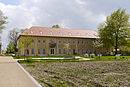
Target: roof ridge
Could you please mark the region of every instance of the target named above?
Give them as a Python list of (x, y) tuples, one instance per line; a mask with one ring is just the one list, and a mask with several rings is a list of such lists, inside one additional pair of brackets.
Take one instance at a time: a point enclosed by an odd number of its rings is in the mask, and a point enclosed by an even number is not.
[(33, 28), (35, 27), (40, 28), (46, 28), (50, 29), (48, 28), (53, 29), (67, 29), (74, 30), (87, 31), (94, 31), (98, 32), (96, 30), (84, 29), (77, 29), (65, 28), (58, 28), (46, 27), (34, 26), (30, 27)]
[(28, 32), (28, 35), (37, 36), (51, 36), (56, 37), (54, 36), (59, 37), (69, 37), (84, 38), (97, 38), (96, 34), (97, 36), (97, 31), (93, 30), (83, 30), (77, 29), (63, 28), (56, 28), (44, 27), (32, 26), (32, 27), (24, 31), (21, 35), (27, 35)]

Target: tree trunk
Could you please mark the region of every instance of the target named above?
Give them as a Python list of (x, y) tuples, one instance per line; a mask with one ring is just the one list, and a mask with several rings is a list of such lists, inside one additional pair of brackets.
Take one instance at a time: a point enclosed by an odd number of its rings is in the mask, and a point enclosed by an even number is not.
[(115, 55), (117, 55), (117, 51), (118, 45), (118, 36), (116, 34), (116, 42), (115, 51)]
[(25, 59), (26, 49), (24, 49), (24, 61)]

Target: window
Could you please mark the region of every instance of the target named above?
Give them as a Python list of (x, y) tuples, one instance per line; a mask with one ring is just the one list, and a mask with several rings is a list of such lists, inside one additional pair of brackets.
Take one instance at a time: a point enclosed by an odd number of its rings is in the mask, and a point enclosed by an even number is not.
[(87, 44), (89, 44), (89, 41), (87, 41)]
[(71, 42), (69, 39), (68, 43), (70, 44)]
[(88, 41), (85, 42), (88, 44)]
[(89, 36), (89, 33), (87, 33), (85, 34)]
[(85, 41), (82, 41), (82, 45), (84, 42)]
[(56, 54), (55, 53), (54, 49), (50, 49), (50, 54), (52, 55)]
[(38, 54), (41, 54), (40, 49), (38, 49)]
[(41, 32), (40, 30), (40, 34), (43, 34), (42, 30)]
[(66, 49), (63, 49), (63, 54), (66, 54)]
[(31, 53), (34, 54), (34, 49), (32, 49)]
[(40, 40), (38, 40), (38, 43), (40, 43)]
[(71, 36), (73, 34), (71, 33), (67, 33)]
[(61, 49), (59, 49), (59, 54), (61, 54)]
[(61, 32), (58, 34), (62, 35), (64, 33)]
[(61, 40), (59, 40), (59, 44), (61, 44)]
[(54, 33), (50, 32), (50, 36), (51, 35)]
[(45, 40), (43, 40), (44, 45), (45, 44)]
[(73, 51), (74, 56), (76, 53), (74, 48)]
[(71, 49), (69, 49), (69, 52), (71, 52)]
[(80, 44), (80, 41), (78, 41), (78, 44)]
[(75, 44), (75, 41), (73, 41), (73, 44)]
[(46, 51), (45, 53), (45, 48), (43, 48), (43, 55), (45, 55)]
[(34, 43), (34, 40), (32, 40), (32, 43)]
[(64, 40), (63, 43), (66, 43), (66, 40)]
[(35, 32), (31, 31), (29, 32), (32, 34)]
[(80, 36), (80, 33), (78, 33), (76, 34)]

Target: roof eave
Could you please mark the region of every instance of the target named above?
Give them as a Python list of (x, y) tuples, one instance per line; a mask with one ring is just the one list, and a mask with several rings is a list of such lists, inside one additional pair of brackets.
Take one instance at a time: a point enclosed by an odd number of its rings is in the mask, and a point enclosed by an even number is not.
[(41, 37), (57, 37), (61, 38), (59, 37), (64, 38), (77, 38), (90, 39), (96, 39), (100, 37), (95, 38), (97, 37), (93, 38), (95, 37), (91, 38), (87, 37), (71, 37), (59, 36), (46, 36), (34, 35), (20, 35), (19, 37), (20, 39), (20, 36), (28, 36)]

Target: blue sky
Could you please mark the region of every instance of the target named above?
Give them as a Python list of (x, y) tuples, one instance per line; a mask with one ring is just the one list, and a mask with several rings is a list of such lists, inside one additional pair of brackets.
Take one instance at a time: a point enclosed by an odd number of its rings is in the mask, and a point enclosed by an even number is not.
[(1, 3), (14, 5), (18, 5), (20, 0), (0, 0)]
[(128, 14), (130, 14), (130, 0), (0, 0), (0, 10), (2, 10), (5, 16), (6, 15), (8, 18), (8, 24), (7, 24), (5, 29), (2, 34), (2, 41), (5, 46), (6, 47), (8, 40), (8, 32), (14, 28), (25, 29), (23, 28), (28, 28), (32, 26), (50, 27), (55, 24), (59, 24), (62, 28), (83, 29), (97, 30), (98, 25), (103, 22), (105, 21), (106, 17), (110, 15), (113, 12), (120, 8), (125, 9)]

